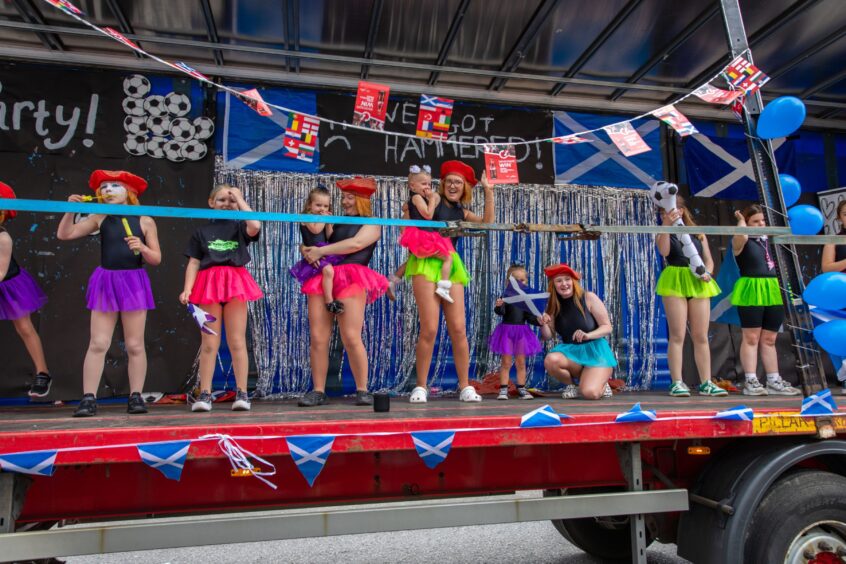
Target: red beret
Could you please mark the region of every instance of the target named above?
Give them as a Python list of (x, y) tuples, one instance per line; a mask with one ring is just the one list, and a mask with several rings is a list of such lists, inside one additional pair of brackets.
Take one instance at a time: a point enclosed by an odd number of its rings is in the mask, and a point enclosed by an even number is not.
[(441, 177), (442, 181), (448, 174), (456, 174), (462, 176), (471, 186), (475, 186), (479, 181), (476, 179), (474, 169), (461, 161), (454, 160), (444, 162), (441, 166)]
[(544, 269), (546, 276), (551, 280), (558, 276), (565, 275), (570, 277), (576, 280), (580, 280), (580, 274), (566, 264), (562, 263), (561, 264), (549, 266)]
[[(16, 199), (16, 196), (12, 188), (8, 185), (4, 183), (0, 182), (0, 199)], [(6, 216), (10, 219), (16, 217), (17, 212), (13, 210), (6, 210)], [(2, 210), (2, 206), (0, 206), (0, 210)]]
[(375, 179), (371, 177), (356, 177), (336, 181), (336, 185), (340, 190), (353, 193), (354, 194), (366, 198), (370, 198), (375, 192), (377, 187)]
[(125, 171), (95, 170), (91, 175), (89, 181), (89, 186), (92, 190), (96, 191), (103, 182), (114, 181), (120, 182), (126, 184), (138, 197), (147, 189), (147, 181), (140, 177), (129, 172)]

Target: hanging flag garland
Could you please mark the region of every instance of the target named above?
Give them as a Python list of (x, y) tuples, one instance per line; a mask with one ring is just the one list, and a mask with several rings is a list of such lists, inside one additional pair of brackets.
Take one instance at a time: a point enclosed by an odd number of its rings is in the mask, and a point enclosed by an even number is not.
[(725, 90), (715, 87), (708, 83), (694, 90), (692, 94), (709, 103), (727, 105), (731, 104), (743, 93), (739, 91), (731, 91)]
[(14, 472), (39, 476), (52, 476), (54, 471), (54, 465), (58, 454), (58, 450), (52, 450), (48, 451), (37, 451), (21, 453), (15, 453), (0, 455), (0, 469), (7, 472)]
[(451, 122), (451, 118), (453, 112), (454, 100), (441, 97), (433, 96), (422, 94), (420, 98), (418, 118), (416, 130), (416, 135), (423, 138), (429, 138), (441, 140), (447, 139)]
[(547, 427), (556, 427), (562, 425), (561, 418), (570, 418), (565, 414), (558, 414), (551, 406), (547, 404), (532, 411), (522, 416), (520, 426), (522, 428)]
[(153, 468), (160, 471), (166, 478), (177, 481), (180, 480), (185, 461), (191, 444), (189, 440), (182, 441), (174, 441), (155, 443), (147, 443), (137, 445), (138, 454), (143, 462)]
[(619, 423), (632, 422), (651, 422), (656, 421), (657, 417), (655, 410), (642, 410), (640, 403), (636, 403), (629, 411), (619, 414), (614, 420)]
[(292, 458), (297, 468), (311, 487), (317, 477), (323, 469), (331, 452), (335, 436), (319, 435), (315, 436), (299, 436), (285, 437)]
[(722, 411), (720, 411), (715, 414), (714, 418), (719, 420), (738, 421), (751, 421), (754, 417), (753, 410), (743, 405), (741, 405)]
[(552, 142), (559, 144), (569, 145), (589, 142), (593, 142), (593, 140), (574, 134), (566, 136), (551, 138)]
[(803, 399), (800, 415), (818, 416), (833, 415), (837, 410), (837, 406), (832, 396), (830, 389), (825, 389)]
[(658, 109), (653, 112), (654, 116), (669, 126), (674, 130), (682, 137), (697, 133), (698, 132), (689, 119), (672, 105), (668, 105)]
[(455, 431), (421, 431), (421, 432), (411, 432), (412, 441), (418, 454), (423, 461), (430, 470), (434, 468), (446, 459), (450, 451), (455, 435)]

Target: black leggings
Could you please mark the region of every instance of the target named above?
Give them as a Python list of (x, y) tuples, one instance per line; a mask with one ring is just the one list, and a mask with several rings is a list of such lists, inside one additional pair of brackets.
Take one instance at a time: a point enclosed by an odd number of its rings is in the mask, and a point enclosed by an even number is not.
[(773, 332), (778, 332), (781, 327), (785, 317), (784, 305), (772, 305), (770, 306), (737, 306), (737, 308), (742, 328), (759, 328)]

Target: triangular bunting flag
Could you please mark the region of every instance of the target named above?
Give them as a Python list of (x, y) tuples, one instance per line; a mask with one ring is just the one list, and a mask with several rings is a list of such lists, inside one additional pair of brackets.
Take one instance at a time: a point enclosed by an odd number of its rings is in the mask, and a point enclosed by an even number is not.
[(613, 124), (602, 128), (608, 135), (621, 152), (627, 157), (650, 151), (650, 148), (631, 124), (627, 122)]
[(411, 437), (418, 454), (429, 469), (435, 468), (439, 464), (445, 460), (449, 452), (455, 435), (455, 431), (424, 431), (411, 433)]
[(140, 457), (143, 462), (153, 468), (158, 470), (167, 478), (172, 480), (179, 481), (190, 446), (191, 440), (184, 440), (182, 441), (174, 441), (155, 443), (144, 443), (136, 445)]
[(656, 420), (657, 416), (655, 410), (642, 410), (640, 403), (636, 403), (629, 411), (620, 414), (616, 417), (615, 422), (651, 422)]
[(734, 421), (751, 421), (753, 418), (753, 410), (743, 405), (741, 405), (722, 411), (717, 412), (714, 417), (716, 419)]
[(668, 105), (652, 112), (652, 115), (672, 128), (682, 137), (693, 134), (698, 133), (697, 129), (693, 125), (684, 115), (672, 105)]
[(539, 427), (562, 426), (561, 417), (568, 418), (570, 417), (564, 414), (559, 414), (549, 405), (544, 405), (522, 416), (520, 427), (523, 428)]
[(241, 91), (239, 97), (244, 103), (263, 117), (267, 117), (272, 115), (271, 109), (263, 99), (256, 87), (251, 89)]
[(296, 465), (311, 487), (325, 465), (332, 448), (335, 437), (334, 435), (315, 435), (311, 436), (299, 436), (285, 437), (292, 458)]
[(825, 389), (803, 399), (800, 415), (831, 415), (837, 411), (837, 406), (833, 399), (830, 389)]
[(693, 94), (706, 102), (725, 105), (732, 104), (738, 97), (742, 95), (742, 91), (728, 91), (715, 87), (710, 84), (706, 84), (694, 91)]
[(747, 94), (752, 93), (759, 89), (770, 80), (770, 77), (764, 73), (757, 67), (741, 56), (738, 56), (730, 63), (725, 72), (725, 75), (734, 88), (741, 90)]
[(3, 471), (42, 476), (52, 476), (55, 462), (58, 452), (56, 449), (49, 451), (40, 451), (6, 454), (0, 455), (0, 467)]
[(47, 2), (65, 12), (72, 15), (85, 16), (85, 13), (68, 0), (47, 0)]

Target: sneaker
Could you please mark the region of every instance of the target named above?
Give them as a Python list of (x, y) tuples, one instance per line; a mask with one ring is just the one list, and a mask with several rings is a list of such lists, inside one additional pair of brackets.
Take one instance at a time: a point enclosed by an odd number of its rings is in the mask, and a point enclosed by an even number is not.
[(344, 313), (344, 307), (343, 303), (338, 300), (335, 300), (325, 305), (326, 309), (331, 313), (336, 314), (340, 314)]
[(79, 404), (72, 417), (90, 417), (96, 415), (97, 409), (96, 397), (92, 394), (85, 394)]
[(533, 400), (534, 396), (527, 390), (523, 387), (518, 387), (517, 390), (519, 399), (524, 400)]
[(449, 291), (452, 285), (452, 282), (447, 280), (441, 280), (437, 282), (436, 292), (434, 293), (445, 301), (449, 303), (454, 303), (454, 299), (450, 295)]
[(747, 379), (743, 387), (742, 393), (745, 395), (754, 395), (752, 396), (768, 395), (768, 390), (764, 388), (758, 380), (757, 377), (753, 377), (752, 379)]
[(775, 395), (779, 395), (792, 396), (801, 395), (801, 391), (795, 388), (780, 378), (778, 380), (770, 381), (768, 380), (766, 387), (766, 391), (770, 394)]
[(213, 402), (211, 394), (209, 391), (202, 391), (191, 406), (191, 412), (210, 412), (212, 409), (212, 402)]
[(565, 386), (565, 387), (562, 393), (562, 399), (576, 399), (580, 396), (578, 386), (573, 384), (569, 384)]
[(311, 407), (320, 406), (328, 404), (328, 397), (325, 392), (312, 390), (304, 395), (298, 402), (298, 406), (303, 407)]
[(369, 406), (373, 405), (373, 400), (372, 395), (365, 390), (357, 390), (356, 393), (355, 406)]
[(52, 379), (47, 373), (41, 372), (36, 375), (32, 384), (28, 392), (29, 397), (40, 398), (46, 397), (51, 389)]
[(499, 400), (507, 400), (509, 399), (509, 395), (507, 387), (505, 388), (500, 388), (498, 395), (496, 399)]
[(698, 385), (698, 391), (700, 396), (701, 395), (719, 397), (727, 396), (728, 392), (715, 384), (710, 380)]
[(461, 390), (460, 394), (459, 399), (462, 402), (477, 403), (482, 401), (482, 397), (478, 394), (473, 386), (467, 386)]
[(409, 398), (409, 403), (426, 403), (428, 395), (426, 388), (418, 386), (413, 389), (411, 394)]
[(139, 392), (135, 392), (130, 394), (127, 404), (127, 414), (144, 414), (148, 412), (145, 402), (143, 398)]
[(613, 397), (613, 391), (609, 384), (606, 381), (603, 392), (602, 397), (604, 399)]
[(669, 389), (669, 395), (673, 397), (690, 397), (690, 391), (684, 382), (680, 381), (674, 381), (671, 385)]
[(247, 392), (242, 390), (239, 387), (236, 391), (236, 396), (232, 406), (232, 411), (248, 411), (251, 409), (251, 405), (249, 397)]

